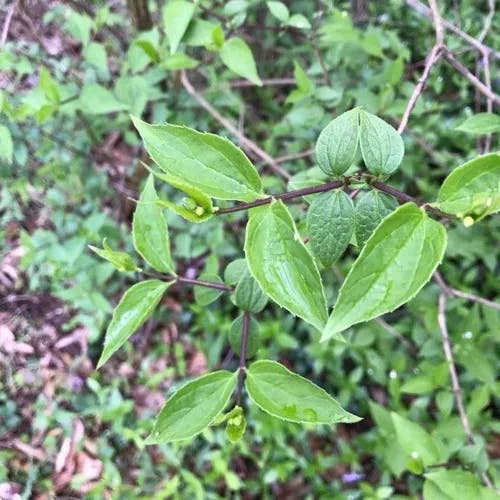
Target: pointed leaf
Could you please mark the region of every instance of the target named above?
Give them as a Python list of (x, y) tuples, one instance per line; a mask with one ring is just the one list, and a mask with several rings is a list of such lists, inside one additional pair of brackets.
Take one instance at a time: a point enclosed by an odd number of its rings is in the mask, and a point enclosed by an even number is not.
[(441, 457), (438, 446), (433, 437), (417, 424), (392, 412), (391, 415), (396, 432), (397, 439), (403, 450), (411, 457), (415, 459), (421, 459), (424, 465), (427, 466), (439, 463)]
[(137, 251), (153, 268), (161, 272), (175, 274), (170, 252), (170, 245), (167, 224), (161, 207), (156, 203), (159, 199), (156, 193), (153, 175), (150, 174), (142, 192), (140, 199), (133, 216), (133, 234), (134, 244)]
[(200, 190), (210, 197), (229, 200), (252, 201), (263, 197), (261, 180), (255, 168), (242, 151), (226, 139), (209, 133), (202, 133), (186, 127), (168, 124), (162, 125), (151, 125), (137, 118), (132, 117), (134, 124), (142, 138), (146, 149), (151, 157), (160, 168), (169, 174), (182, 180), (188, 185)]
[(111, 247), (107, 244), (106, 237), (103, 241), (103, 249), (98, 248), (88, 244), (89, 249), (90, 249), (95, 253), (112, 264), (113, 266), (121, 272), (134, 271), (140, 271), (136, 264), (131, 256), (124, 252), (116, 251), (111, 249)]
[(378, 176), (387, 176), (396, 170), (400, 165), (404, 155), (404, 143), (399, 133), (391, 126), (383, 120), (376, 116), (361, 109), (360, 116), (360, 145), (363, 159), (368, 170), (372, 173)]
[(269, 205), (251, 209), (246, 232), (245, 252), (250, 271), (267, 295), (275, 302), (319, 329), (323, 327), (327, 317), (326, 302), (320, 275), (313, 258), (303, 243), (292, 218), (285, 205), (280, 200)]
[(355, 235), (358, 246), (362, 247), (382, 220), (384, 218), (396, 209), (398, 205), (397, 201), (393, 197), (374, 189), (364, 193), (358, 197), (355, 209)]
[(322, 336), (322, 341), (328, 340), (340, 332), (355, 324), (369, 320), (395, 309), (414, 297), (431, 276), (437, 266), (441, 262), (446, 245), (446, 232), (443, 225), (429, 218), (423, 210), (412, 203), (407, 203), (385, 218), (368, 240), (342, 286), (336, 303)]
[(327, 174), (333, 176), (340, 176), (353, 164), (358, 146), (359, 130), (359, 119), (360, 109), (356, 108), (342, 114), (330, 122), (323, 130), (320, 134), (316, 143), (315, 151), (319, 167)]
[[(198, 285), (194, 285), (194, 295), (196, 303), (202, 306), (206, 306), (217, 300), (224, 291), (217, 289)], [(202, 273), (199, 277), (200, 280), (202, 280), (224, 284), (223, 280), (219, 276), (215, 274), (209, 273)]]
[(250, 48), (244, 40), (238, 37), (234, 37), (224, 42), (220, 50), (220, 55), (223, 63), (232, 71), (240, 76), (242, 76), (256, 85), (261, 86), (262, 82), (258, 75), (254, 57)]
[(268, 1), (267, 6), (272, 15), (277, 19), (282, 22), (286, 22), (289, 17), (289, 10), (287, 6), (283, 2), (279, 1)]
[(147, 439), (146, 444), (163, 443), (182, 440), (190, 438), (201, 432), (208, 427), (228, 403), (237, 383), (238, 372), (232, 372), (221, 370), (200, 377), (186, 384), (171, 397), (167, 401), (157, 418), (151, 435)]
[(342, 189), (323, 193), (316, 197), (309, 207), (307, 214), (307, 223), (311, 246), (313, 253), (325, 268), (331, 267), (336, 260), (343, 254), (349, 244), (354, 228), (354, 205), (351, 199)]
[[(434, 484), (438, 490), (439, 494), (444, 495), (444, 499), (481, 499), (481, 494), (482, 486), (479, 479), (471, 472), (459, 470), (448, 470), (442, 469), (430, 473), (424, 474), (427, 480)], [(425, 497), (423, 497), (427, 500), (432, 500)], [(434, 497), (439, 499), (439, 496)]]
[(164, 293), (173, 282), (165, 282), (158, 280), (147, 280), (134, 285), (126, 291), (116, 308), (111, 321), (106, 332), (104, 342), (104, 348), (97, 366), (98, 369), (110, 358), (112, 354), (122, 346), (128, 339), (146, 320), (152, 313), (160, 301)]
[(457, 215), (468, 225), (483, 218), (487, 215), (500, 211), (500, 153), (491, 153), (474, 159), (456, 168), (445, 180), (439, 192), (437, 201), (433, 205), (446, 212)]
[(181, 0), (175, 0), (167, 3), (163, 10), (163, 19), (165, 30), (170, 46), (170, 53), (174, 55), (184, 35), (193, 16), (195, 8), (194, 4), (190, 2)]
[(478, 113), (466, 119), (460, 126), (456, 127), (456, 130), (472, 134), (481, 135), (500, 132), (500, 115), (492, 113)]
[(235, 289), (233, 301), (237, 307), (244, 311), (255, 313), (261, 312), (267, 304), (268, 300), (261, 287), (257, 281), (253, 277), (248, 270), (239, 280)]
[(279, 363), (269, 360), (255, 361), (248, 369), (245, 385), (251, 400), (264, 411), (277, 418), (293, 422), (302, 423), (327, 424), (332, 425), (336, 423), (353, 423), (362, 419), (344, 410), (337, 401), (330, 396), (326, 391), (305, 378), (292, 372)]

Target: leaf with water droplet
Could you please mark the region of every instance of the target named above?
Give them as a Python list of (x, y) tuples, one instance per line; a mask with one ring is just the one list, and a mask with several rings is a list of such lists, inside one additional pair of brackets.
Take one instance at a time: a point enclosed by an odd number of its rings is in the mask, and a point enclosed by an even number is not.
[(337, 401), (330, 396), (326, 391), (307, 379), (290, 371), (284, 366), (274, 361), (267, 360), (255, 361), (248, 369), (245, 385), (250, 398), (260, 408), (271, 415), (284, 420), (301, 423), (328, 424), (358, 422), (360, 418), (344, 410)]

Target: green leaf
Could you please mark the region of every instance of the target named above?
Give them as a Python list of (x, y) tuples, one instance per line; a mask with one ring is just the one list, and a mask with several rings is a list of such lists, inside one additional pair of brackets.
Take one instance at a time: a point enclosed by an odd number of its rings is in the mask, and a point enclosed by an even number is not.
[[(426, 479), (435, 485), (439, 492), (447, 499), (481, 499), (481, 492), (482, 486), (478, 478), (470, 472), (459, 470), (451, 470), (441, 469), (434, 472), (425, 474)], [(424, 495), (425, 500), (429, 499)]]
[(492, 133), (500, 132), (500, 115), (492, 113), (485, 113), (476, 114), (468, 118), (454, 130), (477, 135), (484, 135)]
[(361, 109), (360, 114), (360, 146), (363, 159), (368, 170), (375, 175), (380, 176), (386, 176), (394, 172), (400, 165), (404, 155), (404, 143), (399, 133), (391, 126), (383, 120), (376, 116)]
[(462, 219), (467, 226), (481, 219), (487, 215), (500, 211), (500, 153), (491, 153), (474, 159), (456, 168), (445, 180), (439, 192), (437, 202), (432, 205), (446, 212), (453, 214)]
[(183, 53), (175, 53), (167, 58), (162, 62), (161, 67), (172, 70), (189, 69), (195, 68), (199, 65), (199, 61), (190, 57)]
[[(194, 295), (196, 303), (202, 306), (206, 306), (210, 304), (219, 298), (223, 291), (218, 289), (199, 285), (194, 285)], [(202, 273), (197, 279), (224, 284), (223, 280), (219, 276), (215, 274), (209, 273)]]
[(250, 398), (259, 408), (273, 416), (283, 420), (300, 423), (307, 423), (332, 425), (336, 423), (353, 423), (362, 419), (344, 410), (337, 401), (330, 396), (326, 391), (305, 378), (290, 371), (278, 362), (267, 360), (262, 360), (252, 363), (247, 371), (245, 386)]
[(85, 114), (106, 114), (121, 111), (128, 108), (125, 104), (117, 100), (114, 94), (109, 90), (96, 83), (89, 83), (84, 85), (78, 101), (78, 106)]
[(242, 76), (256, 85), (261, 86), (262, 82), (259, 77), (251, 49), (243, 39), (236, 37), (234, 37), (226, 41), (225, 41), (220, 49), (220, 56), (224, 64), (232, 71), (240, 76)]
[(359, 117), (360, 109), (356, 108), (342, 114), (330, 122), (321, 132), (316, 143), (315, 149), (317, 161), (320, 168), (329, 175), (334, 176), (340, 176), (351, 166), (354, 161), (358, 145), (359, 129)]
[[(247, 346), (246, 357), (247, 359), (255, 356), (260, 346), (260, 327), (258, 322), (251, 316), (249, 324), (249, 329), (247, 341)], [(234, 320), (231, 326), (229, 334), (229, 341), (231, 348), (237, 355), (241, 354), (243, 314)]]
[(221, 370), (200, 377), (186, 384), (171, 397), (167, 401), (157, 418), (151, 435), (147, 439), (146, 444), (166, 443), (191, 438), (207, 428), (228, 403), (237, 383), (238, 373)]
[(286, 25), (291, 26), (298, 29), (306, 29), (306, 30), (311, 28), (311, 25), (309, 21), (304, 15), (300, 14), (294, 14), (287, 20)]
[(140, 271), (141, 269), (137, 267), (136, 263), (134, 261), (131, 256), (124, 252), (116, 251), (112, 250), (110, 246), (107, 244), (106, 237), (103, 241), (103, 249), (98, 248), (91, 245), (87, 245), (91, 250), (102, 258), (108, 261), (117, 269), (121, 272), (134, 271)]
[(423, 210), (411, 202), (401, 206), (382, 221), (365, 245), (350, 271), (340, 290), (336, 304), (322, 336), (322, 341), (328, 340), (352, 325), (369, 320), (395, 309), (414, 297), (431, 276), (437, 266), (441, 262), (446, 245), (446, 232), (443, 225), (429, 218)]
[(396, 432), (397, 439), (402, 448), (411, 458), (421, 460), (426, 467), (440, 462), (440, 454), (438, 446), (433, 437), (429, 434), (417, 424), (392, 412), (391, 415)]
[(108, 71), (107, 56), (106, 51), (104, 47), (101, 43), (92, 42), (86, 46), (83, 52), (84, 57), (87, 62), (95, 67), (99, 70), (108, 75)]
[(355, 235), (358, 246), (362, 247), (382, 220), (396, 209), (398, 205), (397, 201), (393, 197), (374, 189), (364, 193), (358, 197), (355, 209)]
[(281, 306), (308, 322), (317, 328), (322, 330), (327, 317), (326, 302), (320, 275), (313, 258), (303, 243), (292, 218), (286, 206), (280, 201), (276, 201), (269, 205), (251, 209), (246, 232), (245, 252), (250, 271), (267, 295)]
[(0, 125), (0, 158), (4, 160), (9, 164), (12, 164), (13, 158), (14, 146), (11, 133), (8, 127), (4, 125)]
[(268, 1), (267, 4), (269, 10), (274, 17), (283, 23), (287, 21), (289, 17), (289, 10), (287, 6), (283, 2), (277, 1)]
[(206, 20), (200, 19), (193, 19), (190, 23), (183, 39), (184, 43), (189, 46), (209, 46), (212, 42), (212, 32), (218, 25), (212, 22)]
[(49, 101), (56, 103), (60, 101), (60, 95), (58, 86), (56, 82), (52, 77), (49, 71), (43, 65), (40, 69), (39, 82), (40, 87)]
[(104, 342), (104, 348), (98, 363), (97, 370), (111, 357), (146, 320), (152, 313), (160, 301), (165, 292), (174, 282), (165, 282), (158, 280), (147, 280), (134, 285), (126, 291), (115, 310), (111, 321), (106, 332)]
[(170, 46), (170, 53), (174, 55), (186, 31), (195, 11), (195, 6), (193, 3), (181, 0), (174, 0), (167, 3), (163, 10), (163, 19), (165, 30)]
[(158, 271), (173, 274), (175, 274), (170, 252), (170, 245), (167, 224), (161, 207), (157, 204), (158, 198), (154, 185), (154, 177), (150, 174), (144, 187), (133, 217), (133, 235), (134, 245), (137, 251), (144, 259), (149, 264)]
[(264, 197), (260, 178), (255, 168), (242, 151), (226, 139), (209, 133), (202, 133), (186, 127), (168, 124), (162, 125), (151, 125), (137, 118), (132, 117), (134, 124), (142, 138), (146, 149), (151, 157), (160, 168), (169, 174), (182, 180), (186, 185), (191, 186), (211, 197), (220, 199), (244, 201), (249, 202)]
[(234, 294), (233, 300), (236, 306), (241, 309), (253, 313), (257, 313), (263, 310), (268, 302), (267, 298), (258, 282), (253, 278), (248, 270), (247, 271), (238, 282)]
[(354, 205), (350, 197), (343, 190), (336, 190), (320, 194), (311, 204), (307, 213), (307, 224), (311, 247), (314, 254), (325, 268), (329, 268), (344, 252), (349, 244), (352, 235), (354, 230)]

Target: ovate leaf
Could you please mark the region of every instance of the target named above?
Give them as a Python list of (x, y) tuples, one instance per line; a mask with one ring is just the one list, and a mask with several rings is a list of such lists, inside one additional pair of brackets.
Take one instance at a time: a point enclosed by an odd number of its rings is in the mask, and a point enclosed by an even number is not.
[(392, 311), (412, 298), (430, 278), (435, 269), (442, 259), (446, 245), (446, 232), (443, 225), (429, 218), (423, 210), (412, 203), (406, 203), (383, 220), (367, 242), (351, 269), (340, 290), (338, 298), (323, 334), (322, 340), (328, 340), (352, 325), (372, 319), (382, 314)]
[[(219, 289), (198, 285), (194, 285), (194, 295), (196, 303), (202, 306), (206, 306), (217, 300), (224, 291)], [(218, 275), (210, 273), (202, 273), (198, 278), (199, 280), (213, 282), (223, 285), (224, 283), (222, 279)]]
[(174, 55), (187, 29), (195, 10), (195, 5), (191, 2), (180, 0), (175, 0), (167, 3), (163, 10), (163, 20), (167, 37), (170, 45), (170, 53)]
[(234, 37), (224, 42), (220, 50), (220, 55), (223, 63), (232, 71), (240, 76), (242, 76), (256, 85), (261, 86), (262, 82), (258, 74), (254, 58), (250, 48), (242, 38)]
[(102, 258), (108, 261), (117, 269), (122, 272), (133, 271), (140, 271), (131, 256), (124, 252), (116, 251), (111, 249), (107, 242), (105, 238), (103, 241), (103, 249), (98, 248), (91, 245), (88, 245), (91, 250)]
[(208, 427), (228, 403), (231, 395), (236, 386), (238, 373), (221, 370), (200, 377), (186, 384), (171, 397), (167, 401), (157, 418), (152, 432), (145, 443), (150, 444), (163, 443), (182, 440), (190, 438), (201, 432)]
[(322, 329), (327, 318), (326, 303), (320, 275), (313, 258), (303, 243), (292, 218), (286, 206), (280, 200), (268, 205), (256, 208), (251, 210), (246, 232), (245, 252), (250, 271), (267, 295), (281, 306), (308, 322), (317, 328)]
[(316, 197), (309, 207), (307, 214), (307, 219), (308, 233), (312, 250), (314, 254), (325, 268), (331, 267), (336, 260), (341, 256), (346, 249), (350, 241), (354, 228), (354, 205), (350, 197), (343, 190), (336, 190), (323, 193)]
[(142, 138), (146, 149), (151, 157), (160, 168), (169, 174), (184, 181), (184, 183), (200, 190), (210, 197), (230, 200), (251, 201), (263, 197), (261, 180), (255, 168), (243, 152), (226, 139), (209, 133), (202, 133), (186, 127), (168, 124), (162, 125), (151, 125), (137, 118), (132, 117), (133, 122)]
[(258, 313), (264, 309), (268, 301), (267, 297), (259, 284), (251, 275), (248, 270), (240, 279), (237, 284), (234, 294), (233, 301), (238, 308), (253, 313)]
[(274, 17), (283, 23), (287, 21), (289, 17), (289, 10), (287, 6), (283, 2), (277, 1), (268, 1), (267, 4), (269, 10)]
[(78, 106), (85, 114), (106, 114), (123, 110), (128, 109), (127, 105), (119, 101), (111, 91), (100, 85), (95, 83), (86, 83), (81, 92), (78, 102)]
[(382, 219), (388, 215), (396, 209), (398, 205), (397, 201), (393, 197), (374, 189), (363, 193), (362, 195), (358, 197), (355, 209), (355, 235), (358, 246), (362, 247), (371, 235)]
[(500, 211), (500, 153), (491, 153), (474, 159), (455, 169), (445, 180), (439, 192), (437, 201), (433, 205), (444, 211), (459, 216), (468, 225), (483, 218), (487, 215)]
[(433, 437), (417, 424), (392, 412), (391, 415), (396, 432), (397, 439), (400, 445), (407, 455), (413, 458), (422, 460), (423, 464), (427, 466), (439, 463), (440, 459), (440, 454), (438, 446)]
[[(435, 499), (439, 498), (438, 491), (442, 498), (449, 499), (468, 498), (481, 500), (481, 494), (482, 486), (477, 476), (470, 472), (459, 470), (451, 470), (442, 469), (425, 474), (426, 479), (432, 483), (437, 489)], [(424, 495), (425, 500), (432, 500), (432, 498), (429, 499)]]
[(477, 135), (483, 135), (493, 133), (500, 132), (500, 115), (492, 113), (478, 113), (466, 119), (461, 125), (456, 128), (456, 130)]
[(127, 340), (146, 320), (152, 313), (160, 301), (167, 288), (173, 284), (173, 282), (165, 282), (158, 280), (147, 280), (134, 285), (126, 291), (113, 313), (113, 317), (106, 332), (104, 342), (104, 348), (98, 363), (97, 368), (99, 368), (110, 358), (112, 354), (122, 346)]
[(357, 151), (359, 134), (359, 119), (360, 109), (356, 108), (344, 113), (330, 122), (319, 135), (315, 149), (317, 161), (320, 168), (329, 175), (334, 176), (338, 176), (342, 174), (352, 165)]
[(363, 159), (368, 170), (375, 175), (380, 176), (387, 176), (396, 170), (401, 163), (404, 153), (404, 143), (399, 133), (391, 126), (383, 120), (372, 114), (362, 110), (360, 113), (360, 146)]
[(285, 420), (300, 423), (326, 424), (331, 425), (338, 423), (353, 423), (362, 419), (344, 410), (337, 401), (330, 396), (326, 391), (305, 378), (288, 370), (285, 366), (270, 360), (255, 361), (248, 369), (245, 385), (249, 396), (254, 403), (264, 411), (275, 417)]
[(140, 255), (157, 271), (174, 274), (174, 267), (171, 259), (170, 250), (170, 245), (167, 224), (161, 207), (157, 204), (158, 198), (154, 185), (154, 178), (152, 174), (148, 178), (135, 211), (133, 219), (133, 236), (135, 248)]

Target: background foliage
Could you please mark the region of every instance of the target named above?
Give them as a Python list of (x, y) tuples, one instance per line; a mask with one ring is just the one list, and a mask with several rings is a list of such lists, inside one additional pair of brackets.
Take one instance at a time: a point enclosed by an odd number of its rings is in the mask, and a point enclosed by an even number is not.
[[(398, 125), (434, 42), (433, 23), (414, 8), (419, 2), (201, 1), (187, 12), (172, 12), (172, 3), (149, 2), (150, 17), (142, 15), (133, 24), (135, 2), (15, 2), (1, 7), (3, 27), (0, 52), (0, 497), (49, 498), (52, 494), (85, 498), (416, 498), (423, 490), (422, 464), (411, 455), (418, 450), (422, 458), (437, 446), (451, 468), (471, 471), (470, 485), (486, 471), (497, 488), (500, 484), (499, 386), (497, 378), (500, 318), (498, 310), (454, 296), (447, 301), (446, 318), (460, 377), (463, 400), (475, 438), (469, 443), (456, 411), (438, 324), (439, 284), (432, 282), (405, 307), (381, 319), (356, 326), (347, 333), (348, 345), (333, 341), (320, 345), (317, 332), (281, 309), (270, 306), (257, 316), (261, 329), (260, 357), (274, 358), (313, 380), (364, 421), (347, 426), (309, 428), (281, 423), (251, 407), (245, 439), (229, 445), (222, 428), (210, 429), (187, 445), (144, 446), (153, 417), (181, 380), (237, 362), (229, 350), (228, 337), (236, 311), (228, 296), (206, 306), (213, 290), (172, 287), (157, 313), (99, 373), (93, 370), (102, 351), (102, 335), (110, 318), (110, 312), (125, 289), (135, 281), (132, 273), (119, 273), (87, 248), (106, 239), (111, 247), (131, 252), (131, 216), (147, 173), (139, 161), (146, 158), (128, 115), (141, 116), (152, 124), (166, 121), (228, 136), (255, 160), (268, 193), (307, 186), (304, 171), (315, 164), (310, 150), (322, 128), (335, 116), (357, 105)], [(393, 185), (424, 200), (435, 199), (440, 183), (456, 167), (488, 148), (498, 149), (498, 137), (478, 137), (462, 125), (473, 113), (488, 110), (483, 96), (443, 60), (434, 67), (404, 134), (406, 155)], [(451, 223), (445, 263), (440, 270), (447, 285), (498, 302), (499, 217), (490, 217), (469, 228)], [(186, 277), (222, 275), (228, 262), (242, 256), (245, 213), (193, 225), (168, 212), (173, 257)], [(483, 30), (500, 22), (490, 3), (467, 1), (440, 3), (444, 18), (479, 39)], [(447, 34), (448, 47), (468, 68), (483, 79), (484, 59), (457, 35)], [(336, 266), (325, 284), (330, 305), (355, 257), (350, 252)], [(500, 47), (500, 35), (490, 28), (482, 40), (489, 47)], [(500, 90), (495, 56), (490, 57), (493, 90)], [(296, 217), (306, 212), (303, 203), (289, 206)], [(187, 35), (172, 20), (187, 19)], [(436, 470), (431, 484), (444, 484)]]

